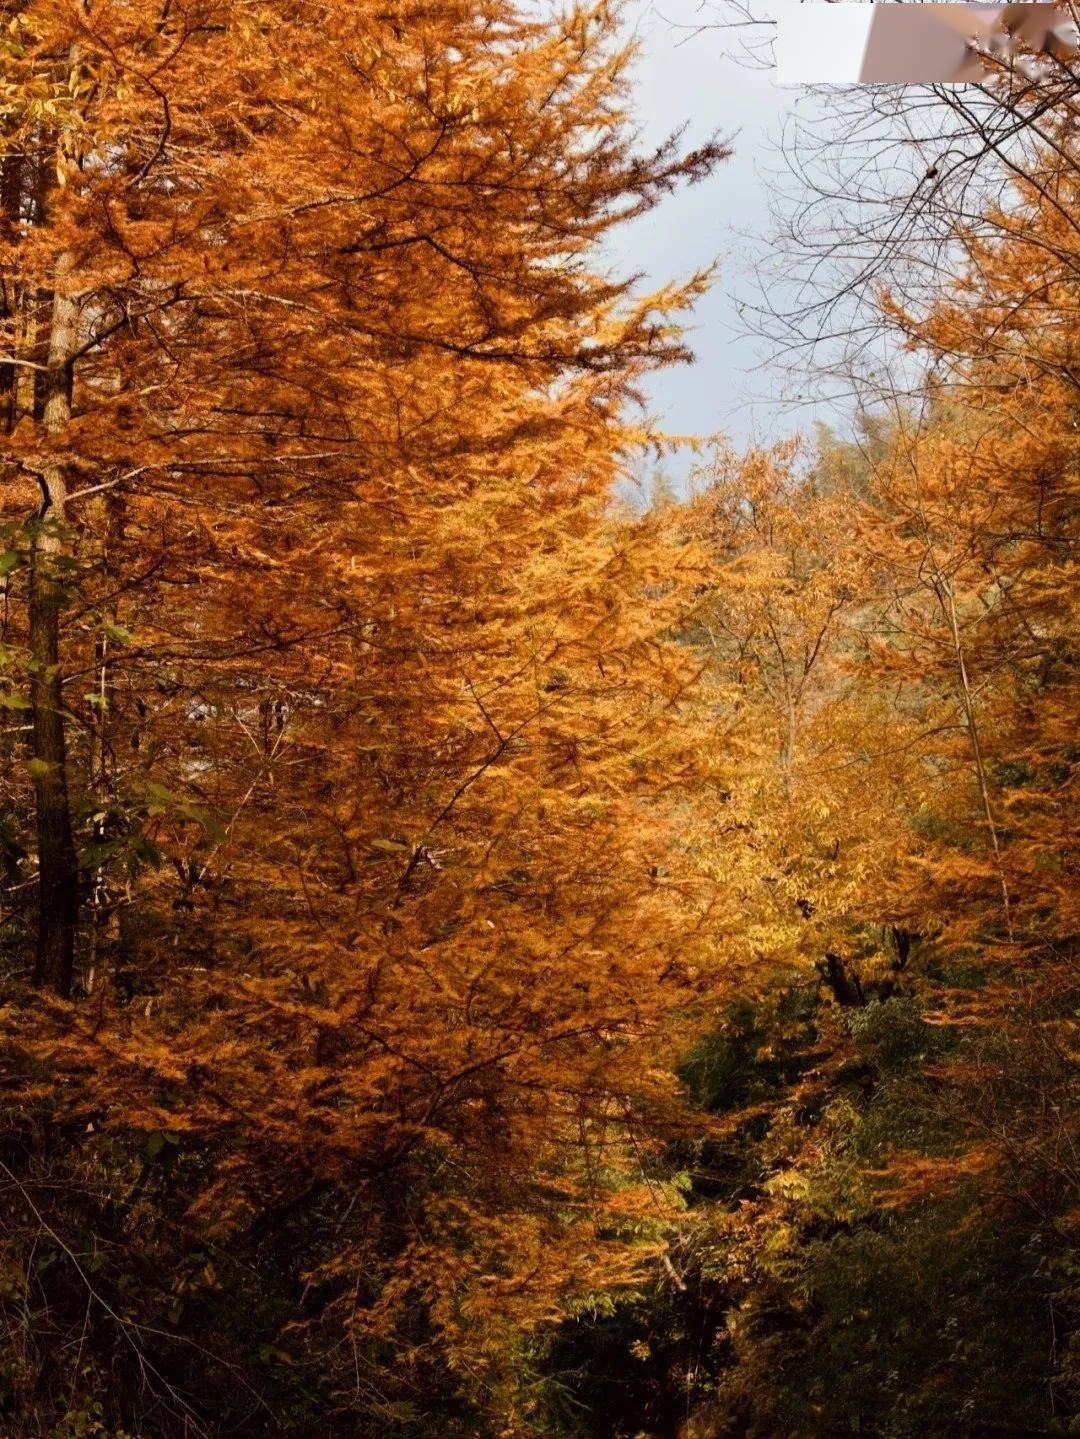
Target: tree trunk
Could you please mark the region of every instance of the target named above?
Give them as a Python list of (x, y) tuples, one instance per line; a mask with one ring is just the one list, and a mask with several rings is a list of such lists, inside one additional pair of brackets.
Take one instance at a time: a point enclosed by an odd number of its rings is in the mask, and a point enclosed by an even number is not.
[[(39, 524), (31, 546), (29, 584), (29, 640), (33, 667), (31, 685), (35, 801), (39, 868), (38, 926), (34, 982), (67, 997), (71, 993), (74, 964), (74, 946), (79, 904), (79, 876), (71, 820), (59, 645), (59, 620), (63, 599), (62, 578), (55, 562), (62, 549), (67, 487), (62, 463), (51, 459), (38, 474), (43, 493)], [(63, 292), (64, 266), (60, 267), (58, 288), (53, 298), (47, 362), (43, 390), (42, 421), (48, 434), (61, 430), (71, 416), (72, 361), (77, 339), (79, 312), (77, 303)]]
[(816, 967), (822, 980), (831, 991), (837, 1003), (842, 1007), (865, 1007), (868, 1001), (858, 974), (854, 969), (850, 970), (840, 957), (833, 953), (826, 953), (824, 962), (817, 963)]
[[(8, 153), (0, 161), (0, 237), (6, 245), (12, 244), (17, 237), (22, 191), (22, 156)], [(16, 367), (11, 361), (0, 362), (0, 431), (8, 435), (14, 427), (16, 391)], [(14, 281), (4, 284), (0, 298), (0, 317), (11, 334), (18, 304), (18, 293)]]

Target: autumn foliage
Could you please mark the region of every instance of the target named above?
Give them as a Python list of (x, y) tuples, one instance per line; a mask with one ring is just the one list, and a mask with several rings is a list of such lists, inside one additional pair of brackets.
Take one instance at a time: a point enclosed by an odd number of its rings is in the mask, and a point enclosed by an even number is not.
[[(641, 1224), (665, 1209), (629, 1176), (628, 1127), (670, 1101), (671, 1081), (644, 1059), (671, 1014), (708, 988), (707, 884), (672, 844), (675, 785), (697, 765), (680, 713), (696, 661), (671, 640), (697, 561), (645, 525), (613, 523), (607, 500), (639, 435), (622, 413), (637, 376), (682, 354), (673, 318), (699, 284), (640, 300), (589, 261), (602, 234), (720, 155), (634, 154), (620, 113), (623, 66), (603, 12), (533, 24), (506, 7), (115, 6), (43, 5), (20, 9), (6, 33), (7, 458), (12, 939), (38, 929), (38, 991), (11, 1038), (16, 1092), (9, 1142), (22, 1157), (43, 1123), (86, 1184), (92, 1225), (118, 1235), (160, 1198), (204, 1278), (127, 1301), (86, 1289), (120, 1327), (97, 1360), (114, 1377), (117, 1417), (130, 1411), (116, 1366), (135, 1360), (178, 1423), (191, 1419), (191, 1395), (142, 1337), (168, 1312), (215, 1301), (211, 1248), (286, 1249), (294, 1301), (260, 1336), (282, 1362), (325, 1331), (330, 1374), (389, 1344), (403, 1384), (436, 1353), (477, 1401), (500, 1386), (510, 1335), (558, 1313), (567, 1296), (624, 1280), (642, 1263)], [(403, 1401), (389, 1378), (360, 1407)]]
[[(863, 422), (862, 450), (829, 437), (741, 456), (718, 449), (688, 502), (634, 511), (621, 487), (660, 437), (634, 404), (648, 371), (688, 357), (679, 327), (705, 276), (646, 295), (605, 261), (608, 232), (712, 171), (724, 149), (640, 151), (628, 107), (628, 52), (605, 6), (548, 19), (512, 5), (27, 0), (7, 6), (0, 36), (0, 420), (3, 424), (0, 683), (4, 1109), (0, 1131), (0, 1414), (26, 1436), (752, 1434), (945, 1433), (936, 1395), (967, 1390), (911, 1343), (893, 1362), (912, 1382), (902, 1405), (870, 1365), (865, 1410), (811, 1361), (860, 1286), (939, 1269), (967, 1207), (975, 1316), (1007, 1283), (1040, 1318), (1018, 1419), (1064, 1414), (1075, 1307), (1075, 1110), (1069, 1107), (1075, 950), (1075, 174), (1055, 150), (968, 245), (968, 279), (919, 316), (882, 297), (882, 313), (931, 368), (921, 408)], [(1036, 1259), (1014, 1274), (991, 1241), (1010, 1224)], [(821, 1258), (838, 1233), (887, 1250)], [(865, 1312), (886, 1329), (897, 1307), (878, 1293)]]

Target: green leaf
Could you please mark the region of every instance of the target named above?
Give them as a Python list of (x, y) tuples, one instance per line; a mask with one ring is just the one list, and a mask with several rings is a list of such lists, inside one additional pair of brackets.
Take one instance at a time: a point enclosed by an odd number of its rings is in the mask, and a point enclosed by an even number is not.
[(159, 849), (150, 841), (144, 837), (139, 837), (131, 847), (129, 855), (129, 868), (134, 875), (140, 867), (145, 864), (154, 869), (160, 868), (163, 862), (163, 857)]
[(198, 806), (177, 803), (175, 807), (176, 812), (181, 818), (199, 825), (217, 842), (224, 842), (227, 836), (225, 830), (219, 821), (212, 813)]
[(10, 710), (26, 711), (32, 709), (32, 703), (26, 695), (16, 691), (10, 691), (0, 695), (0, 707)]
[(133, 642), (134, 637), (130, 631), (119, 625), (108, 623), (102, 626), (102, 632), (106, 638), (121, 647), (125, 646)]
[(166, 1143), (165, 1136), (162, 1131), (153, 1131), (147, 1137), (143, 1146), (143, 1151), (147, 1160), (152, 1160), (160, 1154)]
[(96, 868), (102, 865), (108, 860), (127, 848), (129, 844), (127, 837), (119, 837), (91, 843), (86, 845), (81, 852), (81, 863), (86, 868)]
[(27, 771), (31, 778), (35, 780), (44, 779), (51, 772), (53, 765), (39, 758), (35, 757), (27, 761), (26, 766)]
[(265, 1364), (272, 1364), (291, 1365), (295, 1362), (293, 1356), (279, 1347), (267, 1344), (260, 1345), (259, 1354), (260, 1360)]
[(5, 576), (19, 567), (22, 561), (22, 557), (18, 551), (6, 551), (0, 554), (0, 577)]

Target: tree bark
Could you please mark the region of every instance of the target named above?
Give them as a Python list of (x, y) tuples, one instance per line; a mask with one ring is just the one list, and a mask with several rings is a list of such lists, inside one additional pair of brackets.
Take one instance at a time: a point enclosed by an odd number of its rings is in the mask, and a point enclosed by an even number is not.
[[(8, 153), (0, 161), (0, 238), (6, 244), (11, 244), (17, 237), (22, 191), (22, 161), (20, 155)], [(16, 392), (16, 367), (11, 361), (0, 362), (0, 431), (8, 435), (14, 427)], [(10, 338), (8, 343), (14, 343), (14, 324), (18, 303), (17, 290), (13, 280), (8, 279), (0, 292), (0, 320)]]
[[(52, 458), (39, 473), (43, 497), (30, 554), (29, 579), (29, 636), (32, 665), (31, 690), (35, 801), (39, 865), (38, 920), (34, 982), (67, 997), (71, 994), (74, 968), (74, 946), (79, 906), (79, 877), (70, 810), (59, 635), (64, 586), (55, 561), (62, 551), (67, 488), (63, 464)], [(77, 341), (79, 307), (63, 290), (65, 266), (61, 265), (53, 298), (41, 419), (47, 434), (57, 434), (71, 418), (72, 360)]]
[(842, 1007), (865, 1007), (868, 1001), (857, 972), (849, 969), (840, 956), (833, 953), (826, 953), (824, 961), (815, 965), (822, 980), (832, 993), (837, 1003)]

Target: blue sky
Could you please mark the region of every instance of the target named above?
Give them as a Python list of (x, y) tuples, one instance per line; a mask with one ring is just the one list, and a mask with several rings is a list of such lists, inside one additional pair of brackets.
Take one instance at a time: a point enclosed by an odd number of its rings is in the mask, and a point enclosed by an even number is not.
[[(777, 86), (772, 73), (734, 59), (740, 32), (701, 29), (715, 15), (696, 0), (630, 0), (625, 22), (641, 41), (636, 102), (645, 141), (656, 141), (686, 123), (686, 143), (698, 143), (717, 131), (734, 138), (734, 155), (705, 183), (669, 198), (656, 211), (629, 226), (612, 243), (612, 256), (618, 267), (642, 272), (657, 283), (684, 276), (718, 258), (720, 275), (711, 293), (698, 304), (690, 341), (698, 359), (693, 367), (665, 370), (650, 382), (650, 406), (669, 431), (704, 433), (722, 431), (740, 446), (751, 440), (775, 438), (807, 423), (813, 411), (796, 416), (781, 406), (801, 391), (799, 377), (774, 368), (760, 370), (761, 343), (747, 336), (738, 306), (754, 299), (753, 266), (768, 250), (769, 199), (780, 164), (777, 148), (784, 116), (806, 93)], [(684, 474), (688, 461), (675, 459), (664, 466), (674, 479)]]

